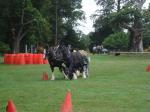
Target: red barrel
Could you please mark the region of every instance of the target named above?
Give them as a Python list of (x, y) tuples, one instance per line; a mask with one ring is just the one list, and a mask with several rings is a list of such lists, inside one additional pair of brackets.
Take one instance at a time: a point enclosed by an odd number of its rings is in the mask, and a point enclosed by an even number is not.
[(10, 54), (9, 60), (9, 64), (14, 64), (14, 58), (15, 54)]
[(4, 64), (14, 64), (14, 54), (4, 54)]
[(4, 64), (8, 64), (8, 55), (10, 54), (4, 54)]
[(33, 54), (28, 53), (26, 54), (25, 55), (25, 64), (33, 64)]
[(35, 54), (25, 53), (22, 53), (18, 54), (4, 54), (4, 63), (7, 64), (18, 64), (16, 65), (20, 64), (18, 65), (31, 64), (48, 64), (48, 60), (44, 59), (43, 58), (43, 54)]
[(38, 55), (37, 54), (33, 54), (33, 64), (38, 64), (38, 63), (37, 59), (38, 61)]
[(33, 63), (36, 64), (43, 64), (43, 54), (33, 54)]
[(7, 57), (7, 64), (10, 64), (11, 62), (11, 54), (8, 54)]
[(19, 54), (14, 54), (14, 64), (16, 64), (16, 66), (19, 62)]
[(14, 64), (20, 65), (24, 65), (25, 63), (25, 59), (24, 54), (15, 54), (14, 59)]
[(37, 64), (43, 64), (43, 54), (36, 54), (38, 55)]
[(25, 63), (25, 59), (24, 54), (18, 54), (18, 60), (19, 58), (18, 63), (20, 65), (24, 65)]

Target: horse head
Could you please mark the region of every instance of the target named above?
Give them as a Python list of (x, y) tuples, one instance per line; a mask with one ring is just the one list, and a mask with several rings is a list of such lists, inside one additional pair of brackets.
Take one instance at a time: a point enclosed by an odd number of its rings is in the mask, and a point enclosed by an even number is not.
[(57, 48), (59, 47), (50, 47), (48, 50), (48, 51), (47, 55), (48, 59), (53, 60), (63, 60), (63, 55), (59, 49)]

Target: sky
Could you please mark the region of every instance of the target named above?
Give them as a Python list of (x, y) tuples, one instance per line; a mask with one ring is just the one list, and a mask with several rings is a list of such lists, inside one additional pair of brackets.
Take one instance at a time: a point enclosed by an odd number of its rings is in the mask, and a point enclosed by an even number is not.
[[(82, 0), (82, 7), (83, 5), (82, 9), (85, 13), (86, 19), (84, 22), (80, 22), (81, 26), (78, 27), (78, 29), (80, 29), (84, 34), (88, 34), (89, 32), (94, 31), (93, 24), (93, 22), (90, 18), (91, 15), (95, 13), (95, 12), (98, 8), (98, 7), (95, 2), (95, 0)], [(150, 0), (146, 0), (145, 5), (144, 3), (144, 7), (148, 7), (148, 5), (150, 2)]]
[(90, 18), (91, 15), (95, 13), (95, 12), (98, 8), (94, 0), (82, 0), (82, 7), (83, 5), (82, 9), (85, 13), (86, 20), (84, 22), (80, 22), (81, 26), (79, 26), (79, 28), (84, 34), (88, 34), (89, 32), (94, 31), (93, 27), (91, 26), (93, 26), (93, 22)]

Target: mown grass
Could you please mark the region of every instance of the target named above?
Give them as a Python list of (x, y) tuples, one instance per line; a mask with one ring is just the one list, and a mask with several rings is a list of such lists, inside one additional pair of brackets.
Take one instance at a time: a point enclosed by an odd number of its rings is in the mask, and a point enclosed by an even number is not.
[(54, 82), (50, 80), (46, 81), (41, 80), (43, 71), (47, 71), (50, 77), (51, 72), (48, 65), (8, 65), (0, 64), (0, 112), (5, 112), (7, 101), (12, 98), (16, 106), (18, 112), (59, 112), (60, 106), (64, 99), (67, 89), (70, 89), (72, 94), (72, 100), (74, 112), (149, 112), (150, 108), (150, 73), (145, 71), (148, 64), (150, 64), (150, 56), (121, 56), (101, 55), (95, 55), (91, 56), (90, 71), (90, 77), (86, 79), (79, 78), (78, 80), (64, 80), (60, 72), (57, 69), (55, 73), (57, 78)]

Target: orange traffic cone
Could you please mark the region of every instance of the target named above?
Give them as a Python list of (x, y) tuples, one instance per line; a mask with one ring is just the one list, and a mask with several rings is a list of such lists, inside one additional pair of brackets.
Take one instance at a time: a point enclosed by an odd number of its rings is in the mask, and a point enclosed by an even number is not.
[(45, 80), (45, 72), (43, 72), (43, 76), (42, 79)]
[(48, 80), (48, 74), (49, 73), (45, 72), (45, 80)]
[(43, 72), (43, 76), (42, 79), (44, 80), (48, 80), (48, 76), (47, 72)]
[(72, 105), (71, 96), (71, 92), (69, 90), (66, 95), (63, 103), (61, 107), (60, 112), (73, 112)]
[(146, 69), (147, 72), (150, 72), (150, 65), (148, 65)]
[(9, 100), (6, 108), (6, 112), (17, 112), (17, 111), (14, 104), (12, 100)]

